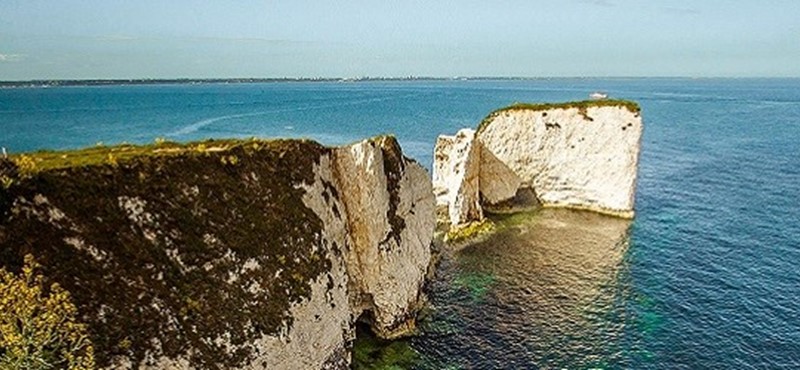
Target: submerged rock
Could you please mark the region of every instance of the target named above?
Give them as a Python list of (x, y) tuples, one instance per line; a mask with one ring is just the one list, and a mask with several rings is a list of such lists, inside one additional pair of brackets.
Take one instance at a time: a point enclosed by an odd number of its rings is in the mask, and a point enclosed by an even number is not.
[(33, 254), (50, 282), (56, 282), (70, 291), (93, 341), (100, 368), (146, 369), (235, 368), (262, 369), (329, 369), (348, 368), (356, 320), (366, 319), (378, 335), (389, 339), (413, 330), (416, 311), (421, 301), (421, 289), (430, 261), (430, 244), (434, 227), (434, 199), (427, 173), (420, 165), (404, 157), (394, 137), (382, 137), (339, 148), (327, 148), (313, 142), (297, 140), (205, 142), (183, 146), (172, 144), (143, 147), (92, 148), (79, 152), (33, 154), (14, 158), (16, 165), (4, 166), (0, 174), (6, 179), (0, 190), (0, 266), (16, 271), (24, 254)]
[[(434, 187), (448, 191), (437, 191), (437, 204), (447, 206), (452, 226), (482, 218), (482, 209), (531, 197), (546, 207), (563, 207), (585, 209), (626, 218), (633, 217), (635, 187), (642, 129), (642, 122), (638, 106), (634, 103), (614, 100), (603, 100), (558, 104), (516, 105), (493, 112), (481, 124), (469, 144), (478, 150), (454, 151), (456, 139), (446, 136), (440, 137), (435, 150)], [(463, 163), (480, 163), (469, 170), (479, 173), (478, 179), (464, 176), (465, 171), (447, 171)], [(459, 199), (451, 194), (461, 189), (471, 189), (467, 192), (456, 192), (464, 197)]]

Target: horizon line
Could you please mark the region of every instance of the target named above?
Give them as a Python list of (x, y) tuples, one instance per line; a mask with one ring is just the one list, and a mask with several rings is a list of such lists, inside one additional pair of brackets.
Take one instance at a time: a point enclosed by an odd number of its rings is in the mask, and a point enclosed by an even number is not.
[(0, 87), (62, 86), (129, 84), (202, 83), (248, 83), (271, 82), (350, 82), (383, 81), (450, 81), (525, 80), (572, 79), (682, 79), (694, 80), (715, 79), (800, 79), (800, 76), (415, 76), (389, 76), (313, 77), (190, 77), (156, 78), (145, 77), (131, 78), (50, 78), (15, 80), (0, 80)]

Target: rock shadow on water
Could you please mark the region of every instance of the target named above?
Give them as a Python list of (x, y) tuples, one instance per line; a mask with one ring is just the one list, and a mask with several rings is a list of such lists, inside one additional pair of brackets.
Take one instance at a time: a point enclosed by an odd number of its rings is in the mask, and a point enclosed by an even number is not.
[(384, 340), (374, 335), (368, 325), (363, 323), (357, 323), (356, 330), (357, 339), (354, 343), (352, 356), (352, 369), (365, 370), (406, 369), (418, 365), (420, 361), (420, 356), (411, 346), (409, 341), (404, 339), (396, 340)]

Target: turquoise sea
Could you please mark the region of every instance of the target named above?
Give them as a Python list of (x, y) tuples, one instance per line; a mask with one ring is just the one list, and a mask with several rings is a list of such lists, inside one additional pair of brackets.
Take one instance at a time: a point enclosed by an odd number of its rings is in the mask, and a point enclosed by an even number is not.
[(491, 239), (457, 250), (445, 250), (434, 279), (427, 288), (431, 304), (420, 324), (419, 336), (361, 352), (360, 364), (370, 367), (388, 364), (421, 369), (567, 368), (698, 369), (800, 369), (800, 79), (543, 79), (527, 80), (353, 82), (116, 86), (0, 89), (0, 145), (12, 152), (69, 148), (126, 142), (149, 143), (158, 137), (179, 141), (228, 137), (309, 137), (327, 144), (343, 144), (386, 132), (397, 135), (406, 154), (430, 168), (435, 136), (474, 126), (491, 110), (516, 102), (581, 100), (596, 89), (641, 103), (645, 124), (636, 201), (637, 216), (632, 222), (581, 212), (550, 210), (504, 218), (502, 231)]

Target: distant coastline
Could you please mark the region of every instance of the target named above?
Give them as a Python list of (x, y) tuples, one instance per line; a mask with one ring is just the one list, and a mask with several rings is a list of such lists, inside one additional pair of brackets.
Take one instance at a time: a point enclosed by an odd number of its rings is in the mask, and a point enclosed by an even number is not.
[(185, 78), (151, 79), (144, 78), (130, 79), (52, 79), (30, 80), (0, 81), (0, 89), (7, 88), (90, 86), (136, 85), (203, 84), (237, 84), (315, 82), (339, 82), (343, 83), (352, 82), (387, 81), (515, 81), (538, 80), (555, 80), (559, 79), (572, 80), (613, 79), (686, 79), (690, 80), (727, 79), (795, 79), (791, 77), (683, 77), (677, 76), (629, 77), (625, 76), (609, 77), (588, 76), (540, 77), (495, 77), (491, 76), (453, 77), (423, 77), (409, 76), (407, 77), (348, 77), (286, 78)]
[(175, 84), (238, 84), (292, 82), (340, 82), (385, 81), (441, 81), (464, 80), (527, 80), (532, 78), (512, 77), (412, 77), (361, 77), (339, 78), (223, 78), (201, 78), (149, 79), (64, 79), (12, 81), (0, 81), (0, 88), (48, 87), (75, 86), (100, 86), (123, 85), (152, 85)]

